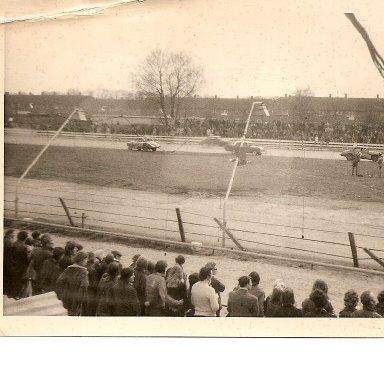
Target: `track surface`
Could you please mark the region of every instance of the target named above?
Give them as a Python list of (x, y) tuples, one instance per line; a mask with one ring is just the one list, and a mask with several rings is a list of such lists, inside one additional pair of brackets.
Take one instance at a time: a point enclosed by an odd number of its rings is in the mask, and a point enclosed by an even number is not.
[[(86, 214), (86, 225), (101, 226), (111, 229), (175, 239), (179, 238), (174, 208), (181, 208), (188, 240), (206, 243), (219, 243), (219, 233), (212, 217), (221, 217), (222, 201), (233, 166), (228, 161), (231, 155), (178, 153), (145, 153), (106, 148), (86, 148), (57, 146), (49, 149), (22, 184), (20, 206), (24, 217), (34, 217), (50, 219), (59, 217), (65, 224), (66, 218), (57, 197), (64, 197), (79, 225), (82, 212)], [(384, 228), (383, 201), (384, 178), (369, 177), (368, 173), (374, 173), (376, 164), (362, 161), (359, 172), (366, 177), (350, 177), (350, 162), (326, 159), (273, 157), (252, 157), (252, 163), (238, 169), (228, 209), (228, 224), (246, 248), (304, 258), (340, 262), (351, 265), (351, 259), (347, 231), (357, 233), (357, 245), (379, 250), (384, 250)], [(5, 144), (5, 171), (6, 213), (12, 215), (15, 181), (42, 147), (38, 146)], [(363, 261), (362, 266), (376, 267), (372, 261)], [(359, 258), (367, 258), (366, 254), (359, 248)], [(384, 257), (384, 252), (376, 252), (379, 257)]]

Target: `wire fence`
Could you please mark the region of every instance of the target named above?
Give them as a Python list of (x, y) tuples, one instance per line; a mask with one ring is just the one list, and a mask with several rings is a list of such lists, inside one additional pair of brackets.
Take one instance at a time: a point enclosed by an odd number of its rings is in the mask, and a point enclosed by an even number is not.
[[(138, 196), (139, 192), (130, 190), (120, 194), (102, 193), (78, 189), (62, 188), (64, 189), (44, 188), (37, 193), (26, 185), (19, 192), (19, 215), (35, 219), (43, 217), (48, 221), (64, 223), (68, 217), (64, 210), (63, 205), (56, 203), (61, 198), (65, 201), (66, 207), (72, 219), (78, 224), (79, 219), (84, 227), (96, 227), (101, 226), (122, 227), (129, 231), (136, 230), (153, 235), (164, 234), (178, 240), (180, 233), (175, 208), (180, 207), (185, 199), (153, 199), (155, 194), (148, 193)], [(264, 247), (292, 252), (308, 253), (320, 257), (349, 260), (352, 262), (350, 243), (336, 240), (343, 238), (347, 239), (347, 231), (342, 231), (338, 228), (333, 229), (291, 224), (285, 224), (232, 216), (228, 223), (228, 228), (238, 241), (254, 248)], [(188, 241), (220, 242), (222, 232), (214, 222), (214, 215), (181, 208), (181, 213), (185, 220), (182, 222)], [(381, 228), (376, 225), (371, 227), (370, 233), (357, 232), (353, 233), (366, 243), (374, 242), (373, 246), (368, 247), (371, 251), (378, 252), (379, 259), (384, 260), (384, 236), (380, 234)], [(5, 216), (14, 217), (15, 213), (14, 202), (12, 193), (9, 189), (5, 191), (4, 210)], [(298, 230), (311, 232), (312, 236), (304, 238), (295, 234)], [(221, 201), (220, 206), (215, 210), (220, 218)], [(359, 260), (373, 260), (368, 257), (359, 257)], [(364, 246), (357, 246), (356, 249), (362, 250)], [(371, 233), (374, 228), (379, 233)]]

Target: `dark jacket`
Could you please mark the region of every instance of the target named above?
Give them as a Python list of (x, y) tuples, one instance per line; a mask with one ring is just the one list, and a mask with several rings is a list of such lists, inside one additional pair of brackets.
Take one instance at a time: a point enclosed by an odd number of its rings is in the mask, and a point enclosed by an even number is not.
[(41, 268), (40, 273), (40, 281), (41, 287), (44, 291), (45, 292), (49, 292), (54, 290), (55, 288), (56, 282), (61, 272), (61, 270), (59, 266), (57, 261), (52, 258), (49, 259), (44, 261)]
[(383, 317), (384, 317), (384, 303), (377, 303), (376, 306), (376, 312)]
[[(304, 300), (302, 304), (302, 310), (304, 314), (305, 317), (307, 312), (313, 312), (315, 308), (315, 305), (311, 299), (308, 298)], [(325, 310), (330, 314), (330, 317), (336, 317), (333, 307), (330, 301), (328, 300)]]
[(88, 273), (86, 268), (77, 264), (73, 264), (68, 267), (62, 272), (57, 280), (55, 292), (60, 300), (62, 300), (64, 308), (68, 310), (68, 315), (82, 315), (82, 307), (86, 304), (87, 298), (86, 294), (89, 283), (88, 278)]
[(336, 317), (336, 315), (332, 314), (331, 314), (324, 308), (320, 309), (318, 308), (314, 308), (313, 310), (304, 314), (304, 317), (308, 317), (315, 318), (320, 317), (328, 317), (328, 318), (332, 317)]
[(353, 317), (353, 313), (358, 309), (356, 307), (352, 308), (344, 307), (342, 311), (339, 312), (339, 318), (351, 318)]
[(382, 318), (375, 310), (371, 309), (363, 308), (363, 309), (355, 311), (352, 317), (355, 318)]
[(302, 317), (303, 315), (301, 309), (296, 308), (294, 305), (282, 305), (282, 306), (278, 308), (275, 312), (274, 317)]
[(41, 270), (44, 262), (52, 257), (52, 251), (50, 248), (44, 247), (34, 247), (31, 253), (31, 261), (33, 261), (33, 267), (36, 272), (36, 283), (38, 287), (42, 288), (41, 280)]
[(133, 286), (136, 291), (141, 307), (142, 314), (144, 314), (144, 309), (145, 309), (144, 305), (146, 298), (146, 273), (143, 271), (135, 269), (134, 272), (134, 277), (135, 275)]
[(110, 291), (117, 282), (119, 277), (112, 279), (106, 272), (101, 279), (98, 286), (97, 293), (97, 305), (96, 316), (111, 316), (112, 312), (111, 306), (112, 304), (110, 300)]
[(72, 255), (64, 255), (60, 258), (59, 263), (59, 265), (62, 271), (63, 271), (68, 267), (74, 263), (74, 256)]
[(258, 300), (256, 296), (251, 295), (248, 290), (239, 288), (237, 291), (229, 292), (228, 305), (228, 316), (233, 317), (254, 317), (258, 316), (259, 310)]
[(121, 281), (120, 281), (110, 289), (109, 294), (109, 301), (111, 304), (111, 316), (140, 316), (141, 311), (140, 304), (136, 291), (132, 286)]

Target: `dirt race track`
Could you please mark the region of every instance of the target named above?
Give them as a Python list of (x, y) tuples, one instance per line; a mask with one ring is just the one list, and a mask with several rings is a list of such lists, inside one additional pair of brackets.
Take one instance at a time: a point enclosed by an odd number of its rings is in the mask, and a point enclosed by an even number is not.
[[(179, 240), (175, 211), (176, 206), (181, 209), (188, 240), (219, 245), (219, 232), (213, 218), (222, 216), (222, 202), (234, 163), (229, 162), (230, 154), (163, 152), (145, 153), (109, 148), (54, 146), (48, 150), (22, 183), (20, 190), (20, 208), (21, 216), (68, 223), (57, 197), (63, 197), (79, 225), (84, 212), (86, 227), (96, 227)], [(238, 168), (228, 208), (228, 225), (247, 249), (348, 265), (352, 264), (347, 232), (355, 232), (361, 266), (381, 269), (363, 252), (362, 247), (369, 247), (380, 257), (384, 257), (384, 179), (375, 175), (377, 164), (370, 162), (361, 162), (359, 172), (363, 177), (351, 177), (350, 162), (306, 157), (249, 156), (252, 162), (246, 166)], [(38, 152), (42, 146), (21, 144), (5, 144), (5, 202), (6, 214), (12, 216), (15, 182)], [(234, 245), (227, 239), (227, 246)]]

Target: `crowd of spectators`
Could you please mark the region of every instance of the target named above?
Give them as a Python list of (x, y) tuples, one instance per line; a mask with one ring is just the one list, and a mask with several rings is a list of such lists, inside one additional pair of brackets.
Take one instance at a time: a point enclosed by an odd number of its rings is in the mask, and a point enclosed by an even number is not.
[(328, 286), (324, 280), (315, 280), (312, 290), (299, 308), (296, 304), (294, 291), (281, 280), (276, 280), (269, 296), (259, 285), (261, 279), (256, 270), (238, 278), (237, 284), (229, 292), (226, 306), (222, 303), (221, 294), (227, 289), (217, 276), (218, 265), (214, 262), (209, 262), (198, 271), (187, 276), (183, 267), (186, 261), (184, 255), (178, 255), (175, 260), (175, 264), (169, 267), (165, 260), (151, 261), (139, 254), (134, 255), (130, 267), (123, 267), (121, 262), (122, 254), (117, 251), (106, 252), (101, 249), (85, 252), (81, 244), (76, 241), (68, 241), (64, 247), (55, 247), (51, 236), (34, 230), (29, 237), (28, 232), (23, 230), (18, 232), (15, 240), (15, 229), (8, 229), (5, 233), (3, 248), (4, 260), (3, 291), (7, 296), (17, 300), (22, 298), (54, 291), (70, 316), (175, 316), (214, 317), (224, 315), (231, 317), (309, 317), (380, 318), (384, 317), (384, 290), (378, 293), (377, 299), (371, 291), (363, 291), (360, 296), (353, 290), (346, 291), (344, 298), (344, 307), (337, 316), (328, 295)]

